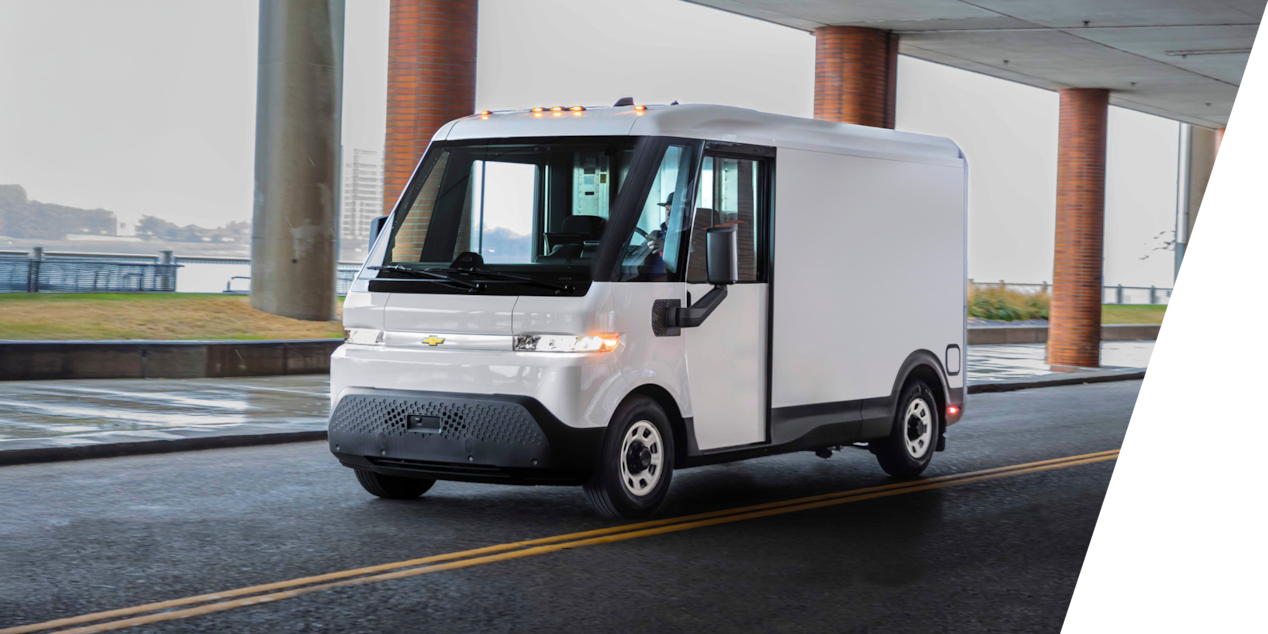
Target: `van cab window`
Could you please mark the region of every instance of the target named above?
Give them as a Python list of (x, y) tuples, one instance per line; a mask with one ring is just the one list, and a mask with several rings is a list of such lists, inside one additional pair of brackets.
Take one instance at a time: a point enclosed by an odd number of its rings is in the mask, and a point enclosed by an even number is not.
[(695, 147), (684, 144), (669, 144), (665, 149), (649, 190), (644, 200), (641, 213), (633, 233), (623, 250), (615, 281), (681, 281), (680, 263), (689, 224), (689, 209), (691, 180)]
[(400, 267), (421, 270), (451, 267), (461, 254), (470, 263), (474, 253), (480, 265), (502, 265), (533, 270), (552, 271), (571, 278), (588, 277), (588, 272), (634, 158), (636, 137), (560, 137), (549, 139), (484, 139), (475, 141), (439, 143), (432, 147), (408, 187), (395, 216), (387, 254), (382, 265), (401, 273)]
[(764, 169), (762, 160), (705, 155), (703, 159), (700, 172), (695, 215), (691, 237), (686, 280), (691, 283), (706, 283), (706, 230), (711, 227), (737, 225), (738, 281), (764, 281), (762, 246), (765, 240)]

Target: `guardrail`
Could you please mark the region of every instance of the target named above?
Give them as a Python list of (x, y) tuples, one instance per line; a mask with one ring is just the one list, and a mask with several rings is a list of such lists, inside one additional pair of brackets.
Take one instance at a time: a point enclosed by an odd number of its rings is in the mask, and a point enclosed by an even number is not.
[[(250, 290), (250, 258), (192, 255), (175, 255), (170, 251), (162, 251), (157, 255), (48, 251), (35, 246), (29, 251), (0, 250), (0, 292), (189, 292), (247, 294)], [(1168, 304), (1172, 288), (1115, 285), (1103, 287), (1103, 304)], [(968, 283), (976, 289), (1000, 288), (1026, 294), (1051, 292), (1050, 283), (982, 282), (969, 278)], [(362, 262), (338, 262), (336, 266), (336, 291), (339, 296), (346, 295)], [(183, 269), (181, 283), (177, 283), (176, 268)]]
[[(247, 258), (212, 256), (174, 256), (174, 261), (187, 268), (187, 278), (190, 282), (187, 289), (177, 289), (181, 292), (220, 292), (230, 294), (250, 294), (250, 270), (251, 260)], [(336, 266), (336, 293), (340, 296), (346, 295), (356, 274), (361, 268), (362, 262), (338, 262)]]
[(26, 293), (49, 292), (53, 293), (174, 292), (177, 287), (177, 271), (180, 266), (172, 261), (171, 251), (165, 251), (160, 256), (141, 258), (109, 258), (100, 254), (45, 252), (37, 247), (26, 253), (0, 252), (0, 293)]
[[(109, 292), (175, 292), (249, 294), (250, 288), (250, 274), (251, 262), (250, 258), (194, 255), (184, 256), (162, 250), (158, 255), (82, 252), (45, 251), (40, 247), (33, 247), (30, 251), (0, 250), (0, 293), (48, 292), (65, 293)], [(336, 266), (336, 293), (345, 296), (361, 266), (361, 262), (338, 262)], [(176, 272), (179, 268), (182, 272), (179, 281)]]
[[(1172, 288), (1115, 285), (1103, 287), (1102, 304), (1140, 305), (1149, 304), (1168, 304), (1172, 293)], [(977, 289), (1002, 289), (1027, 294), (1050, 293), (1052, 286), (1048, 283), (1017, 283), (1001, 280), (997, 282), (984, 282), (968, 279), (970, 286)]]

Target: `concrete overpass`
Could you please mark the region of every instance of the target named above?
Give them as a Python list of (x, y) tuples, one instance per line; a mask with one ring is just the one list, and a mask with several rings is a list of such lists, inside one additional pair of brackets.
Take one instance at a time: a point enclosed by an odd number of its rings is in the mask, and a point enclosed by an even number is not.
[(899, 3), (885, 0), (685, 0), (690, 2), (819, 34), (833, 31), (832, 27), (866, 28), (896, 35), (897, 53), (1050, 90), (1073, 88), (1107, 88), (1110, 104), (1212, 129), (1225, 127), (1266, 4), (1261, 0), (1065, 0), (1058, 2), (1042, 0), (920, 0)]
[[(1049, 359), (1053, 365), (1097, 366), (1099, 359), (1107, 106), (1113, 104), (1187, 123), (1182, 141), (1180, 254), (1189, 234), (1264, 8), (1266, 0), (912, 0), (684, 0), (696, 4), (808, 31), (816, 37), (814, 117), (877, 127), (894, 127), (898, 53), (1061, 93), (1055, 261)], [(435, 130), (447, 121), (474, 112), (478, 0), (391, 0), (384, 197), (385, 214), (391, 208)], [(264, 44), (286, 36), (288, 21), (270, 16), (287, 14), (277, 7), (297, 7), (301, 0), (261, 0), (261, 61), (276, 58), (278, 47)], [(273, 244), (297, 243), (295, 224), (265, 223), (257, 216), (256, 231), (285, 232), (271, 239)], [(342, 0), (306, 4), (325, 16), (342, 14)], [(271, 270), (286, 273), (288, 256), (281, 255)], [(257, 164), (280, 158), (262, 155), (257, 147)], [(329, 83), (314, 82), (314, 89), (328, 89)], [(274, 282), (273, 287), (290, 290), (293, 286)], [(253, 298), (256, 306), (276, 305)], [(317, 114), (329, 120), (329, 108)], [(257, 245), (270, 241), (257, 234)]]
[(1098, 366), (1099, 350), (1107, 106), (1111, 104), (1187, 123), (1182, 141), (1182, 180), (1178, 203), (1181, 215), (1178, 258), (1190, 234), (1265, 6), (1264, 0), (973, 0), (918, 0), (900, 3), (875, 0), (685, 0), (697, 4), (811, 32), (816, 36), (815, 117), (893, 128), (897, 54), (905, 55), (1061, 93), (1054, 282), (1048, 362), (1058, 365)]

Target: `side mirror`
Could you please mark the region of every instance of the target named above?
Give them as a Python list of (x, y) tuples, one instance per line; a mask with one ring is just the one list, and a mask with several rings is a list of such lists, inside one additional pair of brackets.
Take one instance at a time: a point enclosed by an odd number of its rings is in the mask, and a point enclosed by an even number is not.
[(372, 219), (370, 223), (369, 244), (369, 248), (373, 248), (374, 243), (382, 230), (389, 216), (379, 216)]
[[(680, 328), (700, 326), (728, 295), (727, 286), (735, 283), (738, 279), (737, 230), (735, 225), (710, 228), (706, 230), (706, 280), (714, 287), (691, 306), (678, 306), (678, 300), (668, 300), (674, 302), (665, 309), (663, 325), (665, 334), (676, 336)], [(657, 319), (653, 311), (653, 320)]]
[(707, 273), (706, 277), (709, 284), (716, 285), (732, 285), (738, 280), (738, 262), (737, 229), (735, 225), (709, 228), (706, 232), (706, 261)]

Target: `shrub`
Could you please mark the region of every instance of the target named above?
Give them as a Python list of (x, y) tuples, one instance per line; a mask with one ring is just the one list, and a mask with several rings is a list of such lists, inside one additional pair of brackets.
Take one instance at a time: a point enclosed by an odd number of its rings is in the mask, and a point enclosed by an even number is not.
[(1002, 321), (1014, 321), (1034, 319), (1048, 319), (1050, 296), (1046, 293), (1022, 293), (996, 287), (970, 287), (968, 315), (972, 317)]

